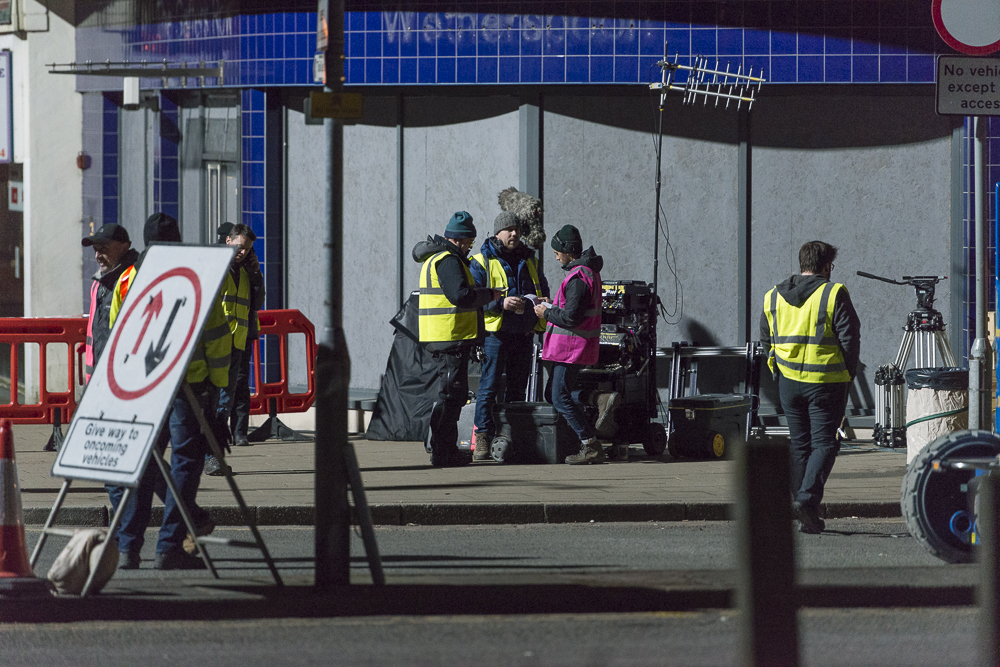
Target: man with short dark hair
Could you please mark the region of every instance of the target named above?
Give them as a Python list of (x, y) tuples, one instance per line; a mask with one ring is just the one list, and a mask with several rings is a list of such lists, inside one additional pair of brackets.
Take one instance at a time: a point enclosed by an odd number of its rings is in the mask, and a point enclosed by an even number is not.
[[(252, 340), (251, 331), (256, 335), (256, 311), (262, 306), (264, 297), (264, 280), (253, 246), (257, 237), (250, 227), (244, 224), (222, 223), (220, 231), (228, 225), (225, 244), (237, 249), (223, 283), (221, 294), (222, 303), (233, 338), (228, 385), (220, 390), (216, 415), (217, 431), (228, 441), (232, 440), (237, 445), (246, 446), (250, 444), (247, 438), (247, 431), (250, 403), (248, 364), (252, 355)], [(223, 476), (225, 463), (210, 455), (206, 458), (204, 474), (211, 476)], [(237, 437), (237, 423), (238, 411), (244, 413), (242, 433)]]
[(791, 488), (794, 513), (802, 533), (819, 534), (826, 528), (818, 513), (825, 485), (840, 448), (837, 432), (845, 415), (848, 388), (857, 372), (860, 353), (860, 322), (847, 290), (842, 284), (829, 282), (838, 249), (822, 241), (811, 241), (802, 246), (799, 253), (800, 274), (792, 276), (766, 293), (760, 323), (760, 336), (765, 345), (771, 345), (768, 364), (778, 384), (781, 406), (787, 420), (791, 438)]
[(231, 225), (225, 242), (237, 250), (223, 286), (223, 305), (234, 337), (229, 386), (221, 392), (218, 416), (223, 426), (227, 427), (233, 438), (233, 444), (237, 446), (248, 446), (248, 422), (250, 406), (249, 369), (252, 358), (252, 344), (259, 334), (257, 311), (263, 307), (265, 296), (264, 280), (253, 244), (257, 238), (252, 229), (244, 224)]

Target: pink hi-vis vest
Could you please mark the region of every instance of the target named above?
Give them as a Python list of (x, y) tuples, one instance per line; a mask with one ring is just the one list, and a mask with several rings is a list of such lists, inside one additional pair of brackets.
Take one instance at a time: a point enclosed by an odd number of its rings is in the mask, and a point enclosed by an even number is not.
[(578, 327), (571, 329), (560, 327), (552, 323), (547, 324), (544, 340), (542, 360), (585, 365), (592, 365), (598, 362), (602, 306), (602, 284), (600, 274), (585, 266), (578, 266), (571, 270), (560, 286), (552, 304), (563, 309), (566, 303), (565, 287), (573, 277), (577, 276), (587, 284), (592, 296), (591, 306), (585, 313), (586, 317)]
[(96, 279), (92, 283), (90, 294), (90, 307), (87, 328), (85, 351), (85, 371), (87, 383), (94, 370), (95, 364), (93, 342), (93, 327), (94, 321), (97, 315), (98, 304), (97, 299), (100, 283)]

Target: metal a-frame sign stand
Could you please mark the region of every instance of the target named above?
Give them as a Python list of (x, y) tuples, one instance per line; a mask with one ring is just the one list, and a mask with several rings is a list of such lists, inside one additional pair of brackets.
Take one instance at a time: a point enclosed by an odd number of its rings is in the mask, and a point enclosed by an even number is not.
[[(124, 510), (152, 457), (174, 498), (189, 533), (197, 536), (192, 514), (179, 493), (166, 462), (155, 446), (160, 431), (165, 425), (178, 389), (189, 403), (213, 454), (222, 461), (223, 454), (192, 389), (184, 378), (235, 251), (227, 246), (151, 246), (130, 292), (128, 306), (116, 322), (107, 345), (77, 409), (51, 474), (65, 479), (29, 561), (33, 568), (49, 535), (72, 537), (74, 530), (52, 527), (73, 480), (83, 479), (126, 487), (103, 542), (98, 546), (97, 563), (114, 537)], [(213, 577), (220, 577), (204, 545), (212, 544), (259, 549), (277, 586), (283, 582), (228, 467), (225, 476), (245, 522), (253, 534), (254, 542), (204, 536), (195, 538), (198, 553)], [(88, 595), (97, 568), (93, 568), (80, 595)], [(170, 303), (170, 313), (162, 307)]]

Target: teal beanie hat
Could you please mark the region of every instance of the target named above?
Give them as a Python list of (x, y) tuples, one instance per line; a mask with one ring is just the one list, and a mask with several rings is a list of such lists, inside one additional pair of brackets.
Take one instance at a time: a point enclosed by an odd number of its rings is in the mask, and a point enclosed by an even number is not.
[(444, 238), (461, 239), (476, 238), (476, 229), (473, 223), (473, 218), (467, 211), (460, 211), (453, 214), (445, 229)]

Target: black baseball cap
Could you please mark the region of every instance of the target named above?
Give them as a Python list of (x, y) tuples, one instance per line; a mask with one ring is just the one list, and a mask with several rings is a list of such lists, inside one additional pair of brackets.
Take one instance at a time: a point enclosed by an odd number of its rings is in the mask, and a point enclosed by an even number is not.
[(235, 225), (230, 222), (223, 222), (217, 229), (217, 237), (219, 243), (225, 243)]
[(88, 247), (100, 242), (117, 241), (127, 243), (131, 242), (126, 229), (118, 224), (109, 223), (103, 225), (93, 234), (83, 238), (81, 242), (83, 247)]

